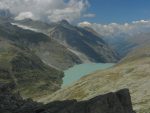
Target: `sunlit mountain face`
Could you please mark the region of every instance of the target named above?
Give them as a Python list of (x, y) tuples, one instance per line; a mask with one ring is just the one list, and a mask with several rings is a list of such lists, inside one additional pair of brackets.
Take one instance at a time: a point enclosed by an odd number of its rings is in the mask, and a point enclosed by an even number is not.
[(150, 90), (149, 92), (150, 84), (150, 18), (149, 13), (150, 11), (150, 1), (134, 0), (125, 0), (127, 1), (119, 0), (114, 1), (104, 0), (96, 1), (98, 0), (0, 0), (0, 113), (83, 113), (149, 113), (150, 109)]

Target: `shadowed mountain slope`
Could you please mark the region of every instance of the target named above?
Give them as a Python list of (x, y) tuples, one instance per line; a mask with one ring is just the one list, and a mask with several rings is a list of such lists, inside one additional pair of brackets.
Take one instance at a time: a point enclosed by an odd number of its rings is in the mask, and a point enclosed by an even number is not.
[(36, 29), (38, 32), (42, 32), (49, 36), (50, 38), (55, 40), (59, 43), (63, 45), (67, 48), (72, 52), (78, 56), (82, 62), (115, 62), (118, 60), (118, 56), (117, 55), (107, 44), (104, 40), (93, 32), (89, 30), (84, 29), (79, 27), (74, 26), (70, 24), (65, 20), (63, 20), (57, 23), (46, 24), (38, 21), (35, 21), (28, 19), (14, 22), (14, 23), (19, 26), (23, 25), (28, 27), (32, 29)]
[(25, 30), (18, 27), (10, 24), (10, 23), (6, 21), (2, 21), (0, 24), (0, 36), (6, 40), (10, 41), (17, 44), (25, 47), (30, 49), (32, 51), (39, 57), (41, 58), (41, 60), (50, 66), (57, 68), (62, 70), (79, 63), (82, 63), (78, 57), (74, 54), (68, 50), (69, 49), (60, 44), (56, 41), (41, 33), (39, 33), (29, 30)]

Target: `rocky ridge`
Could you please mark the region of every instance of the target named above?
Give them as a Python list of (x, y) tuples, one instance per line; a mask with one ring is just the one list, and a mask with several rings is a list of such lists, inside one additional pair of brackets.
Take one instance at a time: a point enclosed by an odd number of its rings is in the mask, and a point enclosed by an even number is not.
[(2, 84), (1, 82), (0, 87), (0, 112), (3, 113), (94, 113), (135, 113), (132, 108), (131, 98), (128, 89), (124, 89), (119, 91), (115, 93), (110, 93), (103, 95), (101, 95), (86, 101), (82, 101), (78, 102), (79, 101), (73, 100), (57, 101), (49, 103), (44, 105), (40, 103), (35, 102), (30, 99), (26, 100), (24, 100), (20, 97), (19, 93), (11, 93), (12, 85), (13, 84)]

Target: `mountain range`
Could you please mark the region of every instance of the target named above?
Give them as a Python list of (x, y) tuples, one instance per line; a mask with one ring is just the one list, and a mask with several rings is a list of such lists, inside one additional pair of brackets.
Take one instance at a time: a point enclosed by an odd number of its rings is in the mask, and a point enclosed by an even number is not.
[(16, 21), (10, 16), (3, 15), (3, 13), (1, 10), (0, 23), (0, 81), (3, 83), (15, 83), (17, 86), (14, 91), (16, 92), (19, 91), (21, 95), (25, 98), (29, 98), (36, 99), (40, 98), (41, 96), (48, 95), (52, 93), (61, 88), (62, 78), (64, 77), (63, 70), (67, 69), (72, 66), (78, 64), (85, 62), (115, 62), (118, 60), (117, 55), (107, 44), (105, 41), (96, 35), (82, 28), (77, 27), (70, 24), (64, 20), (60, 22), (56, 23), (48, 24), (38, 21), (30, 20)]
[(13, 24), (17, 25), (21, 27), (28, 27), (29, 29), (33, 29), (36, 31), (44, 33), (52, 39), (56, 41), (67, 48), (68, 48), (68, 50), (75, 54), (81, 61), (86, 63), (89, 62), (116, 62), (118, 59), (117, 53), (111, 49), (105, 41), (99, 36), (90, 31), (87, 30), (70, 24), (65, 20), (63, 20), (57, 23), (51, 23), (49, 26), (48, 24), (37, 21), (34, 21), (30, 19), (26, 19), (26, 20), (19, 21), (15, 21)]
[[(75, 99), (82, 102), (88, 102), (94, 97), (104, 93), (113, 92), (120, 89), (125, 88), (129, 88), (131, 95), (134, 109), (139, 113), (145, 113), (149, 112), (150, 98), (150, 90), (149, 92), (150, 84), (149, 80), (150, 78), (150, 37), (149, 39), (150, 32), (145, 32), (135, 33), (134, 35), (122, 34), (115, 37), (104, 37), (96, 32), (91, 28), (82, 28), (71, 24), (65, 20), (60, 21), (56, 23), (45, 23), (41, 21), (29, 19), (19, 20), (15, 20), (8, 10), (0, 10), (0, 84), (12, 84), (16, 86), (11, 93), (15, 93), (19, 92), (23, 98), (31, 98), (35, 100), (40, 102), (47, 103), (54, 101), (66, 100)], [(64, 75), (63, 71), (75, 65), (89, 62), (102, 63), (115, 63), (117, 64), (108, 69), (98, 71), (84, 77), (83, 77), (74, 84), (65, 88), (61, 88), (62, 83), (62, 79)], [(71, 108), (76, 110), (73, 105)], [(107, 98), (105, 102), (110, 101)], [(74, 105), (78, 105), (78, 103)]]

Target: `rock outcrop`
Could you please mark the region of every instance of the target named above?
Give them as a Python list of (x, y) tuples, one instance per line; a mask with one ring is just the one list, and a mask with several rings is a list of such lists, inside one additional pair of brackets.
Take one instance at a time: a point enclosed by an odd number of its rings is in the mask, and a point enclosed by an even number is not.
[(11, 91), (12, 85), (8, 84), (0, 84), (0, 113), (134, 113), (133, 109), (132, 108), (131, 100), (130, 96), (129, 91), (128, 89), (124, 89), (119, 91), (115, 93), (110, 93), (103, 95), (98, 96), (92, 99), (86, 101), (82, 101), (78, 102), (75, 100), (58, 101), (49, 103), (45, 105), (44, 105), (40, 103), (33, 102), (32, 100), (28, 99), (29, 100), (24, 100), (20, 97), (19, 93), (16, 94), (12, 94)]
[(111, 93), (113, 92), (103, 95), (101, 95), (86, 101), (82, 101), (78, 102), (76, 100), (60, 101), (50, 103), (46, 105), (41, 109), (44, 111), (40, 112), (36, 112), (39, 113), (134, 113), (132, 106), (130, 94), (128, 89), (124, 89), (115, 93)]

